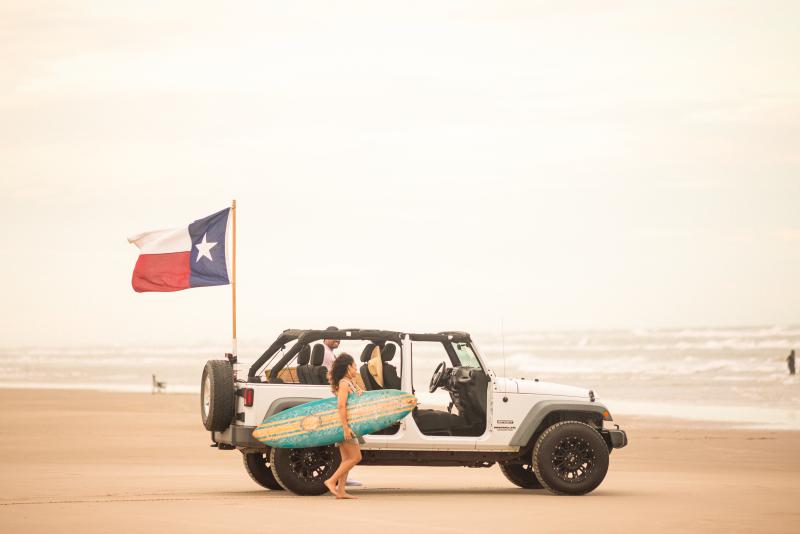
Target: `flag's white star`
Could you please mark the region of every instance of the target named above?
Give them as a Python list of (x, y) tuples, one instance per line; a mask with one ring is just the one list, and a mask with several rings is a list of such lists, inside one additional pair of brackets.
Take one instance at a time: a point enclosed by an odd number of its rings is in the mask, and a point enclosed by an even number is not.
[(199, 243), (195, 245), (198, 249), (198, 253), (196, 261), (197, 263), (203, 257), (207, 257), (211, 261), (213, 261), (210, 251), (217, 243), (215, 242), (207, 242), (207, 233), (203, 236), (203, 240)]

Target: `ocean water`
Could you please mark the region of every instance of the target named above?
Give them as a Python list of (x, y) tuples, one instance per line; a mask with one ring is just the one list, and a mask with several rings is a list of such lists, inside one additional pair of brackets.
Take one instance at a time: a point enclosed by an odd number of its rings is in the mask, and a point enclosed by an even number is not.
[[(791, 349), (800, 350), (800, 327), (773, 326), (748, 328), (659, 330), (551, 333), (516, 333), (505, 336), (505, 340), (487, 337), (480, 347), (484, 353), (495, 355), (504, 353), (507, 376), (537, 377), (544, 380), (590, 388), (615, 413), (650, 415), (727, 423), (735, 426), (786, 429), (800, 429), (800, 375), (789, 376), (786, 359)], [(502, 357), (496, 359), (495, 369), (502, 375)]]
[[(789, 376), (785, 359), (791, 349), (800, 349), (800, 325), (745, 328), (660, 330), (542, 332), (508, 332), (503, 336), (472, 333), (490, 368), (499, 376), (534, 378), (593, 389), (600, 400), (607, 403), (613, 414), (653, 415), (724, 423), (734, 426), (800, 430), (800, 375)], [(91, 389), (113, 391), (150, 392), (152, 374), (167, 382), (167, 392), (194, 393), (199, 391), (200, 374), (206, 360), (221, 357), (228, 347), (220, 346), (42, 348), (33, 347), (0, 349), (0, 388), (25, 388)], [(425, 390), (433, 367), (440, 358), (415, 354), (415, 385), (419, 393)], [(240, 344), (240, 359), (247, 367), (272, 340)]]

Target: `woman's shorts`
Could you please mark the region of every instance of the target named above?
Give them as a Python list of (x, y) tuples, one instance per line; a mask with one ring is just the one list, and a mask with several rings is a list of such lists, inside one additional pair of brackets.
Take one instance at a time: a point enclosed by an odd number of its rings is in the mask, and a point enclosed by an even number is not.
[(342, 444), (357, 445), (358, 445), (358, 438), (354, 436), (354, 437), (347, 440), (343, 440), (342, 442), (337, 442), (333, 444), (336, 446), (341, 446)]

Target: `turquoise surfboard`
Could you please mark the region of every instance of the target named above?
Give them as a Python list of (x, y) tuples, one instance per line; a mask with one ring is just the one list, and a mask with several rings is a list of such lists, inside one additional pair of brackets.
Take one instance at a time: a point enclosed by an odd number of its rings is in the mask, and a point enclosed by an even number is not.
[[(265, 419), (253, 432), (253, 436), (259, 441), (271, 447), (282, 448), (303, 448), (329, 445), (343, 440), (343, 432), (337, 409), (337, 398), (332, 396), (327, 398), (309, 402), (286, 410)], [(412, 395), (399, 390), (387, 389), (385, 390), (366, 391), (359, 395), (352, 393), (348, 396), (347, 408), (348, 424), (358, 437), (387, 428), (400, 420), (413, 410), (418, 400)]]

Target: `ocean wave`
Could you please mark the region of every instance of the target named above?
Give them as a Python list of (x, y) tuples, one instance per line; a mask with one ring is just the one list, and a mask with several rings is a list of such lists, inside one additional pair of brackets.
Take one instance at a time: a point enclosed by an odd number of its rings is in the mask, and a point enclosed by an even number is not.
[[(52, 382), (22, 382), (0, 381), (0, 388), (5, 389), (35, 389), (58, 390), (81, 390), (126, 393), (151, 393), (152, 389), (150, 385), (123, 383), (109, 383), (111, 384), (90, 382), (76, 383)], [(199, 394), (199, 386), (195, 385), (180, 384), (178, 385), (168, 386), (163, 393)]]
[(781, 350), (788, 351), (800, 347), (800, 337), (783, 337), (772, 339), (741, 339), (733, 338), (709, 339), (702, 341), (681, 341), (666, 343), (610, 343), (594, 340), (565, 340), (563, 344), (504, 344), (487, 343), (480, 345), (484, 353), (496, 356), (506, 353), (527, 350), (543, 352), (563, 352), (588, 353), (619, 352), (623, 353), (644, 351), (649, 352), (667, 352), (671, 351), (682, 352), (691, 350), (714, 351), (724, 350), (737, 351), (768, 350)]
[(614, 406), (614, 415), (624, 414), (682, 419), (687, 420), (727, 423), (742, 427), (795, 430), (800, 429), (800, 409), (787, 407), (737, 406), (700, 403), (631, 401), (622, 399), (612, 400), (605, 399), (609, 406)]
[(505, 368), (527, 373), (550, 374), (548, 373), (565, 374), (628, 375), (635, 374), (656, 376), (675, 375), (683, 376), (704, 374), (743, 375), (753, 376), (774, 372), (783, 366), (782, 360), (775, 359), (761, 360), (754, 358), (729, 359), (719, 358), (710, 359), (691, 356), (680, 358), (654, 358), (642, 356), (603, 358), (550, 358), (533, 356), (528, 354), (517, 353), (508, 356)]
[[(780, 410), (776, 417), (785, 422), (786, 408), (800, 404), (800, 377), (790, 377), (786, 371), (785, 358), (791, 348), (800, 348), (800, 327), (775, 327), (666, 330), (545, 332), (514, 332), (502, 337), (495, 335), (475, 336), (484, 358), (497, 375), (536, 378), (593, 389), (603, 400), (606, 395), (630, 403), (663, 399), (678, 399), (688, 406), (723, 406), (723, 416), (732, 418), (738, 406), (742, 406), (742, 414), (751, 414), (747, 408)], [(226, 346), (205, 344), (179, 346), (128, 346), (45, 348), (28, 347), (0, 350), (0, 388), (89, 389), (107, 391), (150, 392), (152, 373), (168, 383), (168, 392), (196, 393), (205, 360), (222, 358)], [(435, 365), (447, 357), (440, 348), (419, 346), (414, 353), (414, 385), (423, 395)], [(252, 342), (240, 346), (240, 369), (246, 369), (271, 341), (260, 346)], [(640, 405), (637, 409), (646, 413), (667, 411)], [(441, 403), (442, 398), (426, 397), (425, 401)], [(398, 372), (404, 371), (396, 357)], [(757, 412), (756, 419), (768, 412)], [(742, 416), (737, 421), (750, 420)]]
[(774, 325), (774, 326), (759, 328), (733, 328), (711, 329), (695, 329), (667, 330), (655, 331), (662, 335), (679, 338), (755, 338), (778, 337), (800, 337), (800, 328), (786, 326)]
[(155, 354), (162, 356), (173, 355), (205, 355), (208, 359), (222, 357), (224, 353), (217, 348), (211, 347), (88, 347), (86, 348), (28, 348), (6, 349), (0, 350), (0, 357), (7, 358), (38, 357), (52, 357), (56, 358), (77, 357), (96, 357), (101, 356), (114, 357), (137, 356)]

